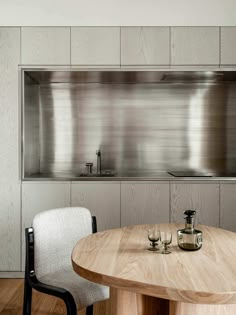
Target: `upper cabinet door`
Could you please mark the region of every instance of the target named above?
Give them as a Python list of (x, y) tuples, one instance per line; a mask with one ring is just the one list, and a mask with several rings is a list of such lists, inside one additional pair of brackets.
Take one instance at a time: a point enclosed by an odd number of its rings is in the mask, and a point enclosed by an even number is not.
[(120, 27), (71, 27), (71, 65), (103, 65), (120, 66)]
[(70, 27), (22, 27), (22, 46), (21, 62), (22, 64), (43, 65), (70, 65)]
[(219, 27), (171, 27), (171, 65), (219, 65)]
[(170, 45), (169, 47), (170, 40), (169, 27), (121, 27), (121, 65), (136, 65), (145, 66), (150, 65), (157, 66), (170, 65)]
[(236, 63), (236, 27), (221, 27), (221, 65), (235, 65)]

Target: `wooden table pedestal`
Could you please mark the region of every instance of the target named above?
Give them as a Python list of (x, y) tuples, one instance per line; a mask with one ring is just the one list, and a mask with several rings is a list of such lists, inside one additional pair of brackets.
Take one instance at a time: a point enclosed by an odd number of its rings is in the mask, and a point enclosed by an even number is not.
[(179, 315), (236, 315), (236, 305), (234, 304), (217, 305), (211, 304), (196, 304), (181, 302), (176, 302), (144, 295), (134, 292), (111, 288), (110, 295), (111, 300), (110, 303), (111, 307), (110, 314), (115, 315)]

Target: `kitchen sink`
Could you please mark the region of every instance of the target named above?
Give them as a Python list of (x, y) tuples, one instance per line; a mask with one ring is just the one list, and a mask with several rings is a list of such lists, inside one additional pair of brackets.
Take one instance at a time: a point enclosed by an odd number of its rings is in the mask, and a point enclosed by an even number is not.
[(78, 176), (80, 177), (115, 177), (116, 175), (116, 174), (112, 172), (108, 172), (106, 173), (96, 174), (92, 174), (82, 173)]

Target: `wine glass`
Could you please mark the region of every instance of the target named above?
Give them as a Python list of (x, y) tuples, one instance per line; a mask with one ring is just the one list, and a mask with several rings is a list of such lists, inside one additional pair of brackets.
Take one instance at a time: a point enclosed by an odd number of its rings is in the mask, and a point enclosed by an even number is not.
[(160, 238), (163, 245), (163, 251), (162, 249), (161, 254), (169, 254), (172, 252), (168, 250), (168, 245), (171, 244), (172, 240), (172, 233), (168, 231), (161, 231), (160, 234)]
[(151, 243), (150, 244), (151, 247), (147, 248), (149, 249), (147, 250), (154, 251), (160, 250), (156, 247), (158, 241), (160, 238), (160, 231), (156, 228), (150, 228), (152, 229), (148, 229), (148, 239), (149, 239)]

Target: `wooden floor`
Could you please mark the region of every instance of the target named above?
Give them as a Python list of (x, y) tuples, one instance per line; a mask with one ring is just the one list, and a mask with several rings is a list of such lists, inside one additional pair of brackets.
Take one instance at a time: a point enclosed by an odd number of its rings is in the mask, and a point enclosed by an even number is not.
[[(0, 315), (15, 315), (22, 314), (23, 298), (23, 279), (0, 279)], [(66, 315), (66, 310), (64, 304), (61, 300), (48, 295), (33, 291), (32, 315)], [(94, 310), (94, 315), (108, 315), (109, 302), (100, 302), (95, 305)], [(77, 315), (85, 315), (85, 311), (80, 311)]]

